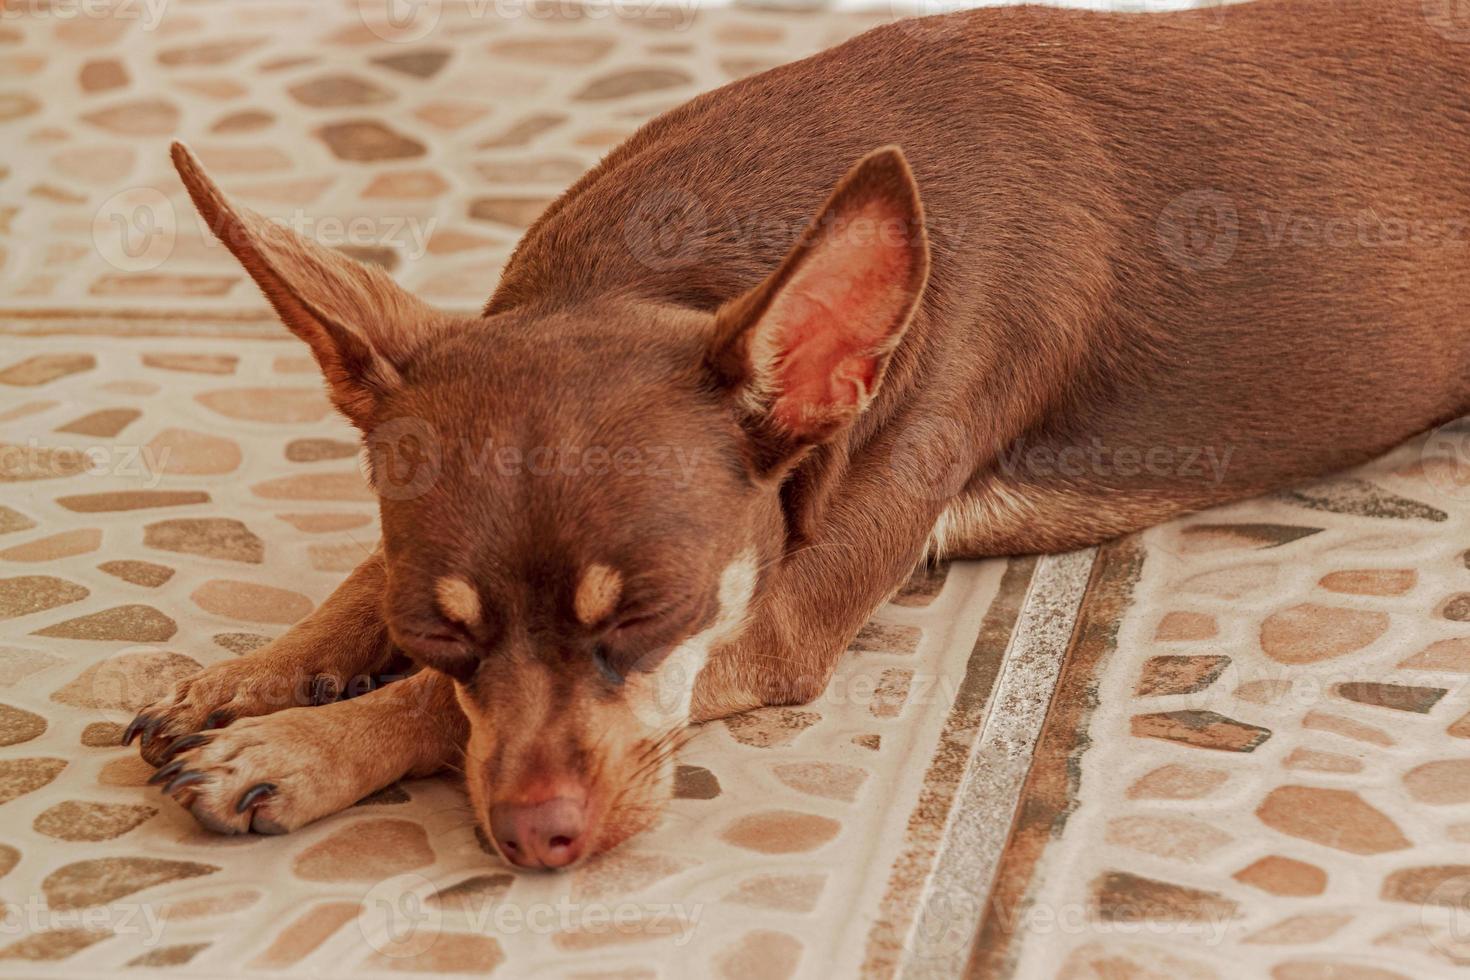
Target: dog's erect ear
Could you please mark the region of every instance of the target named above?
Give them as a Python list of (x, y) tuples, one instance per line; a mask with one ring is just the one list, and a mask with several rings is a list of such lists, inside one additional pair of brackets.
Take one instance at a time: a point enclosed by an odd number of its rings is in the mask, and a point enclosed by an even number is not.
[(740, 407), (761, 442), (766, 465), (775, 465), (804, 447), (825, 441), (857, 417), (871, 401), (924, 289), (929, 267), (929, 254), (918, 190), (902, 151), (891, 145), (868, 154), (844, 176), (820, 213), (773, 274), (754, 289), (718, 310), (709, 364), (718, 378), (737, 394)]
[(383, 271), (363, 265), (244, 208), (233, 207), (184, 145), (173, 143), (171, 158), (197, 209), (215, 235), (242, 264), (289, 329), (309, 345), (322, 370), (333, 403), (363, 432), (372, 427), (380, 397), (399, 383), (399, 371), (420, 332), (445, 319), (444, 315), (408, 294)]

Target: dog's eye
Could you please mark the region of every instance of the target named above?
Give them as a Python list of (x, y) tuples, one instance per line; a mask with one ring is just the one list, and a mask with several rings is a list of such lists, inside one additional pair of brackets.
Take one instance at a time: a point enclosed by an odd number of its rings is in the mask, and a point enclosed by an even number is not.
[(613, 666), (609, 660), (606, 649), (599, 645), (594, 651), (593, 656), (594, 663), (605, 679), (615, 686), (623, 684), (625, 679)]
[(449, 633), (415, 633), (404, 636), (400, 645), (411, 658), (424, 667), (441, 672), (463, 683), (467, 683), (479, 666), (480, 658), (470, 644), (459, 637)]

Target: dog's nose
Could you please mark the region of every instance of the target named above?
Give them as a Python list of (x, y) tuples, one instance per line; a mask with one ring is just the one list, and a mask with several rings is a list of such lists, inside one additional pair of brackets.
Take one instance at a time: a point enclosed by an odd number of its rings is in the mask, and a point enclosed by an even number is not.
[(529, 804), (503, 802), (492, 805), (489, 812), (491, 830), (503, 854), (515, 865), (527, 868), (562, 868), (575, 862), (582, 855), (586, 828), (585, 804), (581, 801), (564, 796), (558, 796), (541, 802)]

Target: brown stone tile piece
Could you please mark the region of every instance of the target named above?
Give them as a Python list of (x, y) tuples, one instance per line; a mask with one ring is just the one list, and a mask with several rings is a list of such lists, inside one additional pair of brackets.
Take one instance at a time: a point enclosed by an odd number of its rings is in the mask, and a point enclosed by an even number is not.
[(838, 835), (841, 825), (838, 821), (819, 815), (784, 809), (773, 809), (752, 814), (739, 818), (726, 827), (720, 836), (727, 842), (748, 850), (766, 854), (785, 854), (811, 851), (823, 846)]
[(1231, 662), (1230, 657), (1218, 655), (1185, 656), (1181, 655), (1164, 655), (1150, 658), (1143, 666), (1135, 691), (1136, 697), (1159, 696), (1194, 693), (1205, 689), (1217, 680)]
[(506, 872), (473, 875), (454, 884), (441, 888), (426, 899), (427, 905), (450, 910), (458, 910), (472, 916), (500, 899), (516, 880), (516, 875)]
[(146, 352), (141, 355), (141, 363), (147, 367), (169, 371), (215, 375), (232, 375), (237, 370), (239, 359), (237, 355), (216, 353), (154, 352)]
[(90, 436), (100, 438), (112, 438), (120, 434), (125, 428), (142, 415), (142, 411), (132, 408), (109, 408), (95, 411), (77, 418), (57, 428), (57, 432)]
[(377, 120), (365, 119), (326, 124), (314, 132), (340, 160), (366, 162), (421, 157), (426, 151), (424, 144), (417, 140), (397, 132)]
[(91, 593), (85, 587), (52, 576), (30, 575), (0, 579), (0, 620), (31, 614), (75, 602), (87, 597)]
[(200, 670), (201, 665), (191, 658), (178, 653), (163, 651), (141, 651), (119, 654), (90, 665), (74, 679), (50, 695), (52, 701), (74, 707), (105, 710), (135, 711), (167, 694), (176, 682)]
[(1433, 805), (1448, 805), (1470, 802), (1470, 759), (1446, 759), (1427, 762), (1413, 768), (1403, 776), (1403, 782), (1410, 795), (1418, 802)]
[(1233, 840), (1230, 835), (1206, 822), (1185, 816), (1139, 814), (1117, 817), (1108, 821), (1105, 836), (1106, 842), (1135, 851), (1171, 860), (1190, 862), (1197, 861), (1219, 850)]
[(314, 906), (282, 929), (270, 946), (255, 957), (249, 965), (257, 968), (280, 969), (294, 965), (318, 947), (347, 923), (357, 918), (362, 906), (357, 902), (329, 902)]
[(372, 523), (373, 519), (370, 515), (345, 513), (323, 513), (319, 514), (276, 514), (277, 518), (289, 524), (297, 530), (307, 533), (325, 533), (358, 528)]
[(69, 800), (51, 806), (36, 817), (32, 826), (36, 832), (60, 840), (78, 842), (92, 842), (115, 839), (129, 832), (158, 813), (158, 808), (149, 805), (106, 803)]
[(1126, 793), (1128, 799), (1201, 799), (1210, 795), (1229, 779), (1229, 773), (1223, 770), (1179, 764), (1169, 764), (1149, 771), (1131, 784)]
[(1271, 730), (1262, 727), (1238, 721), (1212, 711), (1192, 709), (1177, 711), (1136, 715), (1131, 720), (1131, 733), (1135, 736), (1161, 739), (1206, 749), (1235, 752), (1252, 752), (1272, 736)]
[(54, 448), (31, 445), (0, 444), (0, 483), (11, 483), (63, 479), (77, 476), (86, 472), (90, 464), (87, 455), (81, 450), (73, 448)]
[(152, 508), (190, 505), (209, 502), (211, 498), (208, 493), (201, 491), (165, 490), (140, 490), (136, 491), (117, 491), (59, 497), (55, 503), (66, 509), (78, 513), (120, 512)]
[(0, 371), (0, 384), (16, 386), (39, 386), (70, 375), (94, 369), (98, 363), (92, 354), (58, 353), (37, 355), (11, 364)]
[(1402, 595), (1412, 590), (1417, 582), (1417, 572), (1406, 569), (1378, 569), (1374, 570), (1354, 570), (1333, 572), (1321, 578), (1318, 584), (1325, 589), (1343, 594), (1385, 596), (1395, 596)]
[(50, 907), (57, 910), (79, 909), (108, 903), (122, 897), (159, 884), (212, 874), (220, 870), (218, 866), (197, 862), (141, 857), (105, 857), (72, 862), (50, 873), (43, 881), (41, 887)]
[(1367, 647), (1384, 634), (1389, 624), (1389, 615), (1381, 612), (1304, 603), (1274, 613), (1263, 622), (1260, 631), (1260, 642), (1263, 651), (1276, 662), (1290, 664), (1306, 664), (1342, 656)]
[(1470, 901), (1470, 865), (1458, 864), (1419, 866), (1397, 869), (1386, 876), (1379, 894), (1385, 900), (1423, 906), (1431, 905), (1457, 909), (1462, 908)]
[(1348, 478), (1279, 494), (1280, 499), (1316, 510), (1366, 517), (1407, 520), (1447, 521), (1448, 515), (1443, 511), (1420, 502), (1390, 493), (1364, 480)]
[(1444, 688), (1422, 687), (1367, 681), (1342, 682), (1333, 687), (1334, 693), (1345, 699), (1359, 703), (1401, 711), (1426, 714), (1449, 692)]
[(1363, 768), (1363, 761), (1349, 756), (1297, 746), (1283, 760), (1283, 767), (1293, 769), (1346, 774), (1360, 772)]
[(791, 788), (810, 795), (850, 802), (856, 798), (870, 774), (867, 770), (858, 767), (832, 762), (790, 762), (774, 765), (773, 772), (780, 781)]
[(101, 571), (134, 585), (155, 588), (165, 583), (175, 574), (175, 570), (166, 566), (147, 561), (122, 559), (103, 562), (97, 566)]
[(36, 527), (36, 523), (20, 512), (0, 504), (0, 534), (7, 534)]
[(690, 799), (707, 800), (717, 798), (722, 791), (718, 778), (707, 768), (690, 765), (680, 765), (676, 768), (674, 784), (674, 795), (676, 799)]
[(293, 462), (314, 462), (324, 460), (354, 458), (359, 452), (358, 444), (343, 440), (320, 438), (295, 439), (286, 445), (285, 452), (286, 459)]
[(1322, 894), (1326, 887), (1327, 875), (1322, 869), (1309, 863), (1278, 855), (1267, 855), (1238, 871), (1232, 876), (1238, 881), (1274, 895), (1289, 897), (1310, 897)]
[(624, 850), (617, 850), (597, 855), (573, 873), (571, 901), (580, 904), (632, 895), (691, 867), (696, 863), (689, 859), (666, 855)]
[(854, 639), (849, 649), (855, 652), (878, 652), (908, 654), (916, 651), (923, 635), (922, 631), (919, 627), (871, 622), (864, 625)]
[(1303, 728), (1324, 731), (1371, 744), (1387, 747), (1394, 745), (1394, 741), (1387, 733), (1376, 727), (1341, 716), (1319, 711), (1310, 711), (1303, 719)]
[(53, 961), (63, 960), (88, 947), (111, 937), (113, 932), (83, 928), (57, 928), (28, 935), (0, 948), (0, 960)]
[(713, 960), (715, 976), (728, 980), (744, 980), (751, 977), (759, 977), (763, 980), (784, 980), (794, 974), (801, 960), (803, 945), (797, 938), (786, 933), (768, 929), (760, 929), (750, 931), (717, 952)]
[(195, 396), (196, 401), (215, 412), (229, 418), (245, 421), (279, 423), (302, 423), (319, 421), (330, 414), (332, 407), (321, 389), (279, 386), (221, 389), (203, 392)]
[(527, 228), (535, 221), (551, 202), (550, 197), (534, 195), (530, 196), (485, 196), (476, 198), (469, 202), (467, 213), (471, 219), (495, 222), (515, 228)]
[(92, 722), (85, 727), (80, 737), (80, 744), (87, 747), (101, 747), (112, 748), (119, 745), (124, 729), (123, 725), (113, 722)]
[(434, 855), (424, 828), (418, 823), (400, 819), (383, 818), (357, 821), (344, 827), (300, 853), (293, 863), (294, 872), (304, 880), (323, 882), (372, 882), (434, 863)]
[(288, 87), (287, 91), (298, 102), (311, 107), (339, 107), (373, 105), (391, 101), (396, 96), (392, 91), (367, 80), (345, 73), (335, 72), (302, 81)]
[(1424, 649), (1404, 659), (1398, 664), (1399, 668), (1437, 672), (1458, 673), (1470, 673), (1470, 637), (1457, 637), (1434, 642)]
[(241, 465), (243, 454), (240, 444), (233, 439), (179, 428), (168, 428), (158, 433), (147, 445), (147, 455), (151, 468), (160, 473), (183, 475), (216, 475), (233, 472)]
[(402, 74), (421, 79), (431, 78), (439, 72), (449, 60), (453, 53), (451, 49), (433, 47), (386, 55), (375, 56), (371, 62)]
[(0, 747), (21, 744), (42, 735), (47, 729), (47, 720), (40, 715), (10, 705), (0, 704)]
[(53, 758), (23, 758), (0, 760), (0, 805), (49, 784), (67, 765), (66, 760)]
[(164, 968), (184, 965), (191, 961), (196, 955), (209, 947), (211, 942), (199, 942), (197, 943), (184, 943), (161, 946), (139, 955), (128, 961), (126, 966), (130, 968)]
[(1256, 815), (1264, 824), (1281, 833), (1350, 853), (1367, 855), (1400, 850), (1412, 845), (1390, 817), (1368, 803), (1356, 791), (1289, 785), (1271, 790), (1256, 811)]
[(168, 641), (178, 631), (178, 624), (171, 618), (152, 606), (137, 604), (129, 604), (68, 620), (34, 631), (33, 635), (46, 637), (105, 641), (122, 640), (137, 643), (152, 643)]
[(102, 530), (94, 528), (80, 528), (62, 532), (11, 547), (0, 551), (0, 559), (21, 562), (51, 561), (91, 552), (100, 547), (102, 540)]
[(1305, 526), (1262, 523), (1208, 523), (1185, 526), (1180, 532), (1184, 553), (1207, 552), (1234, 549), (1262, 549), (1278, 547), (1321, 532), (1322, 528)]
[(1112, 871), (1101, 875), (1091, 883), (1092, 903), (1100, 919), (1105, 922), (1122, 922), (1137, 923), (1141, 921), (1214, 923), (1238, 915), (1238, 906), (1235, 901), (1213, 892), (1149, 878), (1128, 872)]
[(313, 604), (306, 596), (287, 590), (250, 582), (223, 580), (211, 580), (196, 588), (190, 598), (206, 612), (226, 618), (254, 622), (287, 625), (297, 622), (312, 611)]
[(721, 901), (733, 904), (778, 911), (806, 913), (816, 908), (826, 882), (826, 875), (818, 873), (764, 873), (753, 875), (722, 896)]
[(179, 518), (152, 523), (144, 527), (144, 546), (156, 549), (238, 562), (259, 564), (264, 560), (265, 542), (242, 522), (232, 518)]
[(1160, 642), (1203, 640), (1215, 637), (1218, 633), (1218, 624), (1215, 617), (1209, 614), (1183, 611), (1172, 611), (1164, 615), (1157, 625), (1154, 638)]
[(1261, 945), (1291, 945), (1321, 942), (1331, 937), (1352, 921), (1353, 916), (1349, 914), (1317, 913), (1308, 913), (1290, 916), (1252, 933), (1243, 939), (1243, 943)]
[(212, 637), (216, 644), (238, 655), (244, 655), (262, 647), (271, 642), (271, 637), (258, 634), (242, 632), (217, 633)]
[(1337, 960), (1294, 960), (1275, 965), (1270, 972), (1271, 980), (1411, 980), (1405, 974), (1378, 967)]
[(411, 935), (403, 940), (403, 949), (387, 948), (373, 952), (363, 963), (368, 969), (417, 974), (433, 973), (486, 976), (505, 962), (505, 955), (498, 941), (493, 937), (474, 933), (437, 930), (421, 936)]
[(355, 470), (350, 472), (306, 473), (264, 481), (252, 487), (252, 493), (262, 498), (275, 500), (376, 502), (377, 498), (367, 486), (361, 474)]
[(157, 53), (158, 64), (168, 67), (203, 66), (214, 67), (231, 62), (266, 43), (270, 39), (265, 36), (246, 36), (164, 49)]
[(782, 707), (760, 709), (726, 718), (722, 722), (733, 738), (742, 744), (759, 748), (778, 747), (790, 744), (803, 732), (822, 719), (820, 715), (814, 712), (796, 708)]
[(617, 99), (680, 87), (692, 83), (692, 77), (682, 70), (673, 68), (628, 68), (592, 79), (571, 97), (576, 101), (600, 101)]

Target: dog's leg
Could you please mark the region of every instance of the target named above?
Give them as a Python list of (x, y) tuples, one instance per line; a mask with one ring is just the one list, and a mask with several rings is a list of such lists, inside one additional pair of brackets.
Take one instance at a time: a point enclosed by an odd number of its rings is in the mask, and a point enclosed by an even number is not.
[(375, 552), (313, 613), (275, 641), (239, 659), (215, 664), (178, 683), (169, 695), (141, 710), (124, 735), (124, 744), (141, 735), (141, 754), (149, 763), (160, 765), (169, 759), (178, 740), (192, 734), (230, 724), (237, 719), (263, 715), (299, 706), (328, 703), (369, 685), (373, 674), (380, 673), (392, 656), (380, 605), (385, 578), (382, 552)]
[(152, 777), (205, 827), (220, 833), (285, 833), (344, 808), (400, 778), (425, 776), (459, 762), (467, 734), (467, 720), (455, 701), (452, 682), (441, 673), (424, 670), (359, 697), (313, 708), (295, 708), (241, 720), (222, 730), (201, 733), (182, 739), (175, 759)]
[(747, 627), (734, 641), (716, 648), (694, 683), (691, 721), (706, 721), (764, 706), (809, 703), (825, 690), (839, 659), (873, 611), (905, 582), (926, 551), (928, 538), (944, 502), (913, 499), (897, 506), (890, 491), (888, 507), (859, 506), (857, 499), (874, 500), (875, 490), (864, 484), (881, 476), (875, 469), (857, 470), (848, 478), (853, 497), (834, 501), (827, 510), (829, 516), (770, 573), (774, 579), (762, 602), (751, 610)]

